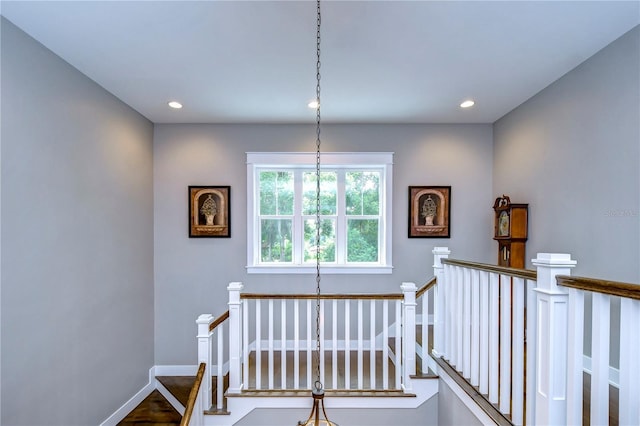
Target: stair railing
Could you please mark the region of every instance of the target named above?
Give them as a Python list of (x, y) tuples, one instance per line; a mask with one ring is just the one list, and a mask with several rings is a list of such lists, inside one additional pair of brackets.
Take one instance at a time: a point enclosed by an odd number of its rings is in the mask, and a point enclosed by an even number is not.
[[(590, 326), (587, 334), (591, 335), (590, 360), (589, 372), (590, 378), (590, 424), (609, 424), (610, 417), (617, 418), (620, 425), (640, 425), (640, 408), (638, 404), (638, 395), (640, 395), (640, 370), (637, 365), (640, 354), (640, 285), (611, 281), (559, 275), (556, 279), (560, 290), (565, 290), (568, 294), (568, 317), (572, 319), (569, 323), (568, 335), (567, 398), (567, 409), (566, 418), (567, 424), (577, 424), (582, 421), (583, 413), (583, 355), (586, 351), (583, 338), (584, 334), (583, 324)], [(618, 413), (609, 413), (609, 398), (610, 384), (618, 388)], [(612, 319), (617, 322), (617, 314), (611, 315), (615, 311), (619, 311), (619, 339), (610, 334)], [(591, 298), (590, 324), (585, 319), (585, 298)], [(618, 359), (610, 359), (611, 352), (620, 354)], [(618, 362), (618, 371), (609, 365)], [(618, 351), (609, 351), (613, 346), (617, 346)], [(563, 419), (562, 414), (558, 414), (558, 418)]]
[(206, 363), (200, 363), (194, 384), (190, 392), (180, 426), (199, 425), (204, 425), (204, 411), (209, 407), (204, 405), (206, 402), (204, 396), (205, 390), (202, 385), (206, 369)]
[[(198, 362), (205, 365), (204, 378), (202, 385), (202, 405), (205, 410), (224, 411), (225, 376), (229, 371), (229, 363), (225, 361), (225, 350), (226, 346), (225, 335), (229, 333), (230, 326), (229, 323), (230, 312), (228, 310), (217, 318), (209, 314), (203, 314), (199, 316), (196, 322), (198, 326)], [(213, 377), (216, 377), (215, 401), (213, 401)]]
[[(619, 390), (619, 413), (619, 424), (640, 424), (640, 410), (636, 399), (640, 392), (640, 370), (636, 364), (640, 356), (640, 285), (569, 276), (576, 263), (568, 254), (539, 253), (532, 261), (536, 271), (507, 268), (484, 264), (448, 259), (448, 248), (436, 247), (434, 251), (434, 270), (436, 277), (433, 356), (444, 360), (513, 424), (545, 424), (558, 425), (583, 423), (583, 372), (590, 374), (590, 424), (609, 424), (609, 394), (612, 365), (619, 361), (619, 383), (613, 383)], [(584, 346), (585, 325), (590, 318), (590, 327), (585, 334), (592, 336), (590, 350)], [(620, 322), (619, 340), (611, 333), (611, 320)], [(592, 308), (585, 316), (585, 298), (592, 298)], [(591, 353), (590, 366), (585, 366), (586, 353)], [(619, 359), (610, 360), (610, 353), (619, 353)]]
[[(323, 343), (320, 354), (320, 373), (326, 390), (400, 390), (402, 374), (401, 343), (402, 294), (374, 295), (333, 295), (323, 294), (320, 301), (320, 338)], [(312, 355), (315, 350), (315, 295), (284, 295), (242, 294), (243, 308), (243, 375), (246, 389), (257, 390), (306, 390), (312, 388)]]
[(527, 293), (531, 293), (536, 285), (536, 272), (449, 259), (447, 249), (435, 248), (434, 253), (436, 257), (435, 267), (438, 280), (437, 296), (438, 308), (437, 337), (434, 352), (448, 362), (463, 377), (482, 394), (516, 425), (524, 424), (525, 411), (532, 406), (525, 398), (526, 371), (531, 370), (535, 354), (530, 352), (531, 344), (525, 359), (525, 318), (530, 325), (532, 318), (526, 318), (525, 301)]
[(433, 327), (435, 320), (435, 315), (437, 291), (436, 283), (438, 278), (434, 277), (422, 286), (416, 293), (416, 325), (421, 326), (415, 331), (420, 333), (416, 338), (416, 352), (420, 359), (419, 363), (421, 375), (426, 375), (430, 370), (435, 370), (432, 359), (430, 356), (429, 351), (433, 344), (432, 334), (428, 331)]

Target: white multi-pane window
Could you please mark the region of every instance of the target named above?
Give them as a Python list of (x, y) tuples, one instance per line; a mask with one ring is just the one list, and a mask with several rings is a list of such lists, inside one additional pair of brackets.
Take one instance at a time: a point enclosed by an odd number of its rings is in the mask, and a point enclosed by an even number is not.
[[(320, 189), (320, 260), (325, 273), (391, 273), (391, 199), (392, 153), (322, 153), (321, 158)], [(248, 272), (253, 273), (315, 273), (316, 251), (316, 239), (317, 175), (315, 167), (316, 153), (247, 153), (248, 209)]]

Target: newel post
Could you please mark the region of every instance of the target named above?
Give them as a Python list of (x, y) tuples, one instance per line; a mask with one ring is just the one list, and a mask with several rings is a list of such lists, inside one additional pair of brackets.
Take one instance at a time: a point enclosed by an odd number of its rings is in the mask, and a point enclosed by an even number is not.
[(434, 303), (434, 345), (432, 353), (435, 357), (440, 357), (444, 355), (444, 342), (445, 320), (445, 285), (444, 266), (441, 259), (447, 259), (450, 253), (449, 247), (434, 247), (433, 251), (434, 261), (433, 267), (436, 280)]
[[(214, 320), (214, 316), (210, 314), (201, 314), (196, 321), (198, 333), (197, 335), (198, 345), (198, 366), (201, 362), (206, 364), (204, 377), (211, 377), (211, 362), (212, 358), (211, 349), (211, 333), (209, 329)], [(204, 407), (211, 407), (212, 403), (212, 380), (205, 380), (204, 383), (205, 388), (203, 393), (204, 403)]]
[(556, 425), (567, 425), (567, 362), (569, 319), (568, 294), (557, 287), (556, 275), (568, 275), (577, 262), (571, 259), (569, 254), (538, 253), (537, 258), (532, 260), (533, 265), (537, 268), (536, 306), (537, 316), (536, 356), (535, 411), (535, 424)]
[(229, 308), (229, 384), (228, 393), (240, 393), (242, 389), (242, 366), (241, 359), (242, 355), (241, 351), (242, 345), (242, 329), (241, 325), (242, 311), (242, 303), (240, 295), (244, 285), (240, 282), (231, 282), (227, 288), (229, 292), (229, 300), (228, 304)]
[(403, 378), (403, 386), (404, 390), (408, 390), (412, 389), (411, 380), (410, 376), (415, 375), (416, 371), (416, 287), (415, 283), (408, 282), (404, 282), (401, 286), (404, 298), (403, 301), (402, 361), (403, 369), (404, 373)]

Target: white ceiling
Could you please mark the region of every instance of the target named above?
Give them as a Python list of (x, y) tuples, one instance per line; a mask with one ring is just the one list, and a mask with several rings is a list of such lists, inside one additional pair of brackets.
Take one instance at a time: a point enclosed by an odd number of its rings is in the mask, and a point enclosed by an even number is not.
[[(322, 122), (349, 123), (492, 123), (639, 23), (640, 1), (322, 1)], [(157, 123), (306, 123), (315, 121), (315, 112), (305, 105), (315, 96), (315, 1), (262, 1), (42, 1), (1, 1), (1, 14), (150, 120)], [(476, 99), (475, 108), (460, 110), (459, 103), (468, 97)], [(184, 103), (182, 111), (168, 109), (167, 101), (174, 99)]]

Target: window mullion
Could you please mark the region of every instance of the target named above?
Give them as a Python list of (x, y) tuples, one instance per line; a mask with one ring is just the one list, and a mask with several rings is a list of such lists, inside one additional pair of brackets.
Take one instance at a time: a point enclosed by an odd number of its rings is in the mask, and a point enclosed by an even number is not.
[(337, 200), (336, 235), (336, 262), (341, 265), (346, 264), (346, 245), (347, 241), (346, 210), (345, 172), (345, 168), (336, 170), (337, 176)]
[(293, 263), (300, 266), (303, 262), (304, 240), (304, 232), (302, 214), (303, 187), (302, 176), (303, 172), (300, 168), (293, 170), (294, 174), (294, 197), (293, 234), (292, 238), (293, 242)]

